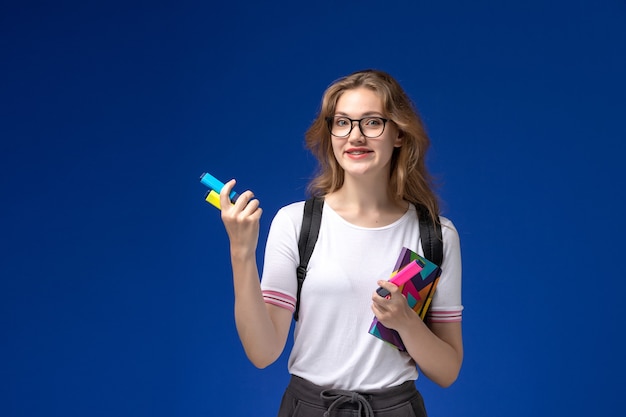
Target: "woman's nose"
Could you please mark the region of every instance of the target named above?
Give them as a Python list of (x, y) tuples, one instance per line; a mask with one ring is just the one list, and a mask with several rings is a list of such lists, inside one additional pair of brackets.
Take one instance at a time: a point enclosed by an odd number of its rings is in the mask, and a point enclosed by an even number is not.
[[(359, 121), (352, 121), (353, 126), (348, 138), (350, 142), (363, 142), (365, 139), (365, 137), (361, 131)], [(356, 126), (354, 125), (356, 122)]]

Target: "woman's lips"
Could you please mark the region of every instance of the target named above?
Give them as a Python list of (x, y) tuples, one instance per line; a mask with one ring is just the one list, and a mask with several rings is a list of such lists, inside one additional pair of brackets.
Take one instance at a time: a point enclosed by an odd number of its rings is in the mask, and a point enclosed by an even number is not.
[(362, 148), (352, 148), (347, 150), (346, 149), (346, 153), (353, 155), (359, 155), (369, 153), (371, 152), (371, 150)]
[(363, 158), (368, 156), (372, 151), (368, 149), (364, 149), (360, 148), (362, 149), (349, 149), (345, 151), (345, 154), (349, 157), (353, 159), (358, 159)]

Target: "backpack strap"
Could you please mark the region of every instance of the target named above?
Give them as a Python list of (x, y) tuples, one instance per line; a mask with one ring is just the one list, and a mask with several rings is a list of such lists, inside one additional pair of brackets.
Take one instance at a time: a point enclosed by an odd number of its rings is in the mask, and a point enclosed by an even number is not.
[(323, 199), (319, 197), (310, 197), (305, 203), (301, 231), (298, 246), (299, 250), (300, 264), (297, 269), (297, 287), (296, 304), (293, 318), (297, 321), (299, 317), (300, 298), (303, 283), (306, 276), (308, 262), (313, 252), (319, 232), (321, 221), (323, 206)]
[(434, 223), (426, 207), (419, 205), (417, 208), (419, 220), (420, 238), (424, 253), (424, 257), (439, 266), (441, 266), (443, 259), (443, 242), (441, 224), (438, 222)]

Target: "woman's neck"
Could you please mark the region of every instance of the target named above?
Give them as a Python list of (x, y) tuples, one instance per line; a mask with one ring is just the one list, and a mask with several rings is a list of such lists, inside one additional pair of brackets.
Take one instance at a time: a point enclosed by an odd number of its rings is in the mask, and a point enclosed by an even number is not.
[(356, 184), (348, 181), (339, 189), (325, 196), (326, 203), (338, 214), (347, 221), (353, 224), (364, 227), (381, 227), (392, 223), (398, 220), (408, 210), (408, 203), (402, 200), (398, 201), (393, 198), (386, 183), (382, 186), (373, 184), (356, 186)]

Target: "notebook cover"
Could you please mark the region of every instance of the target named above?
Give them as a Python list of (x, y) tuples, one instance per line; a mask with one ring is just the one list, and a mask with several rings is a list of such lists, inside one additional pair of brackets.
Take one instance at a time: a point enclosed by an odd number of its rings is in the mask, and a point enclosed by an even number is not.
[[(402, 293), (406, 298), (409, 305), (423, 320), (425, 317), (429, 307), (441, 274), (440, 267), (406, 247), (403, 247), (392, 272), (391, 277), (412, 261), (416, 259), (423, 269), (413, 278), (400, 287)], [(394, 330), (387, 328), (374, 317), (373, 321), (369, 329), (369, 333), (394, 346), (401, 351), (407, 351), (398, 333)]]

